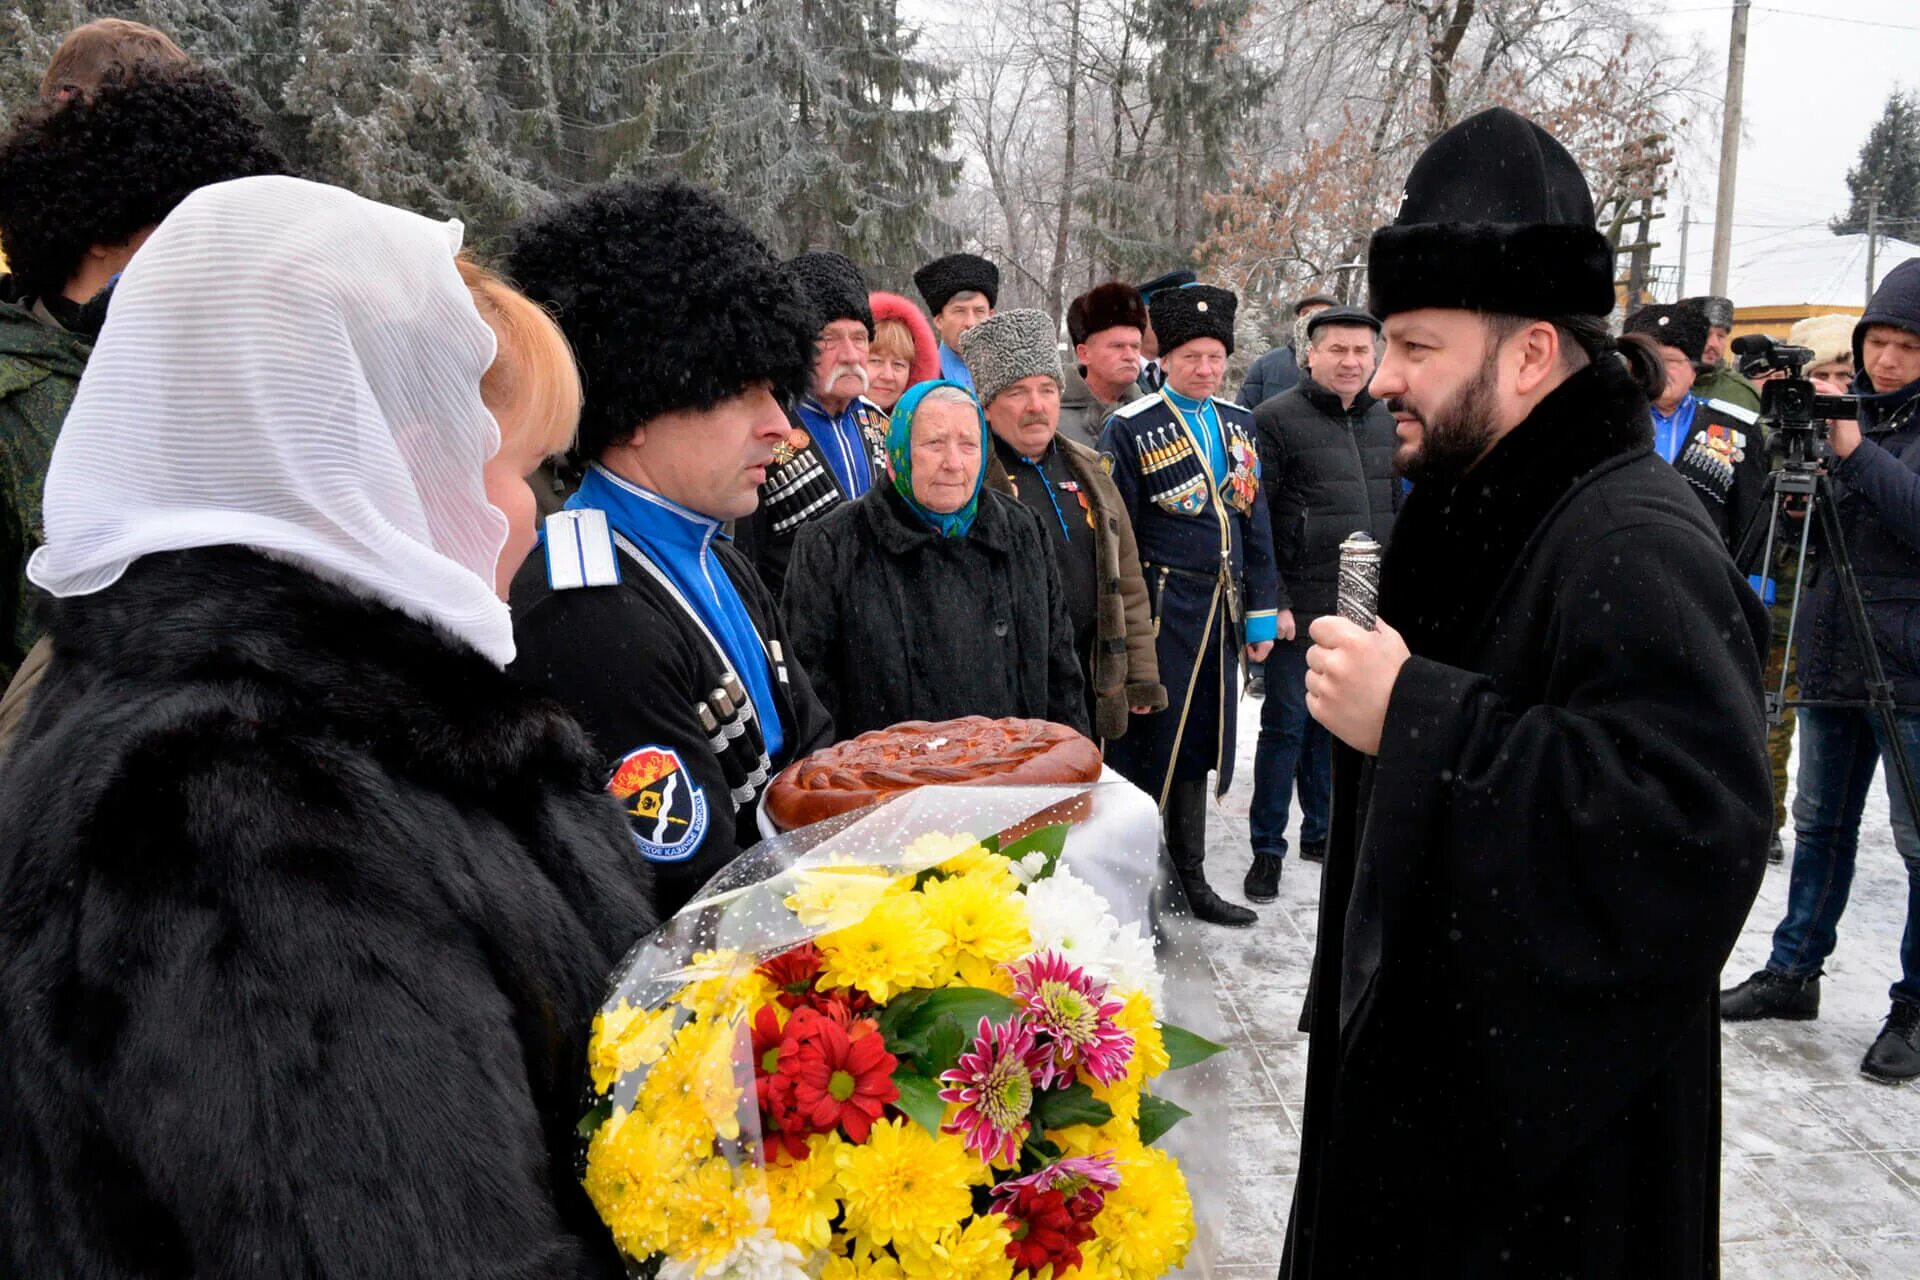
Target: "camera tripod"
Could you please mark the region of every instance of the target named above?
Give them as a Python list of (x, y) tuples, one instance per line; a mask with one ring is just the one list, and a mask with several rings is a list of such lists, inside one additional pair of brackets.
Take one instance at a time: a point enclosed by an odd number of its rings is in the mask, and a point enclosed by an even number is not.
[[(1840, 524), (1832, 482), (1817, 456), (1818, 433), (1812, 426), (1795, 424), (1780, 429), (1782, 465), (1768, 475), (1763, 505), (1743, 532), (1735, 559), (1737, 565), (1748, 566), (1760, 544), (1764, 522), (1764, 555), (1760, 562), (1762, 582), (1769, 581), (1774, 562), (1775, 534), (1791, 500), (1799, 496), (1807, 501), (1798, 545), (1799, 566), (1788, 610), (1788, 624), (1778, 688), (1769, 688), (1765, 694), (1769, 723), (1780, 724), (1787, 706), (1867, 710), (1878, 721), (1886, 747), (1889, 788), (1896, 777), (1914, 821), (1920, 822), (1920, 789), (1899, 735), (1893, 691), (1872, 638), (1869, 618)], [(1795, 649), (1811, 536), (1817, 521), (1822, 536), (1824, 569), (1835, 572), (1852, 645), (1865, 674), (1866, 699), (1787, 699), (1786, 690)]]

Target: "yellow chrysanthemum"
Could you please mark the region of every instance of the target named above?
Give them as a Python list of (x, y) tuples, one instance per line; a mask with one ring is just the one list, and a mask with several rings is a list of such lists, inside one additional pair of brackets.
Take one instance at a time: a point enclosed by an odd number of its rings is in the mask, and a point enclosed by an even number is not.
[(858, 925), (880, 901), (891, 893), (910, 887), (912, 877), (897, 877), (886, 867), (868, 864), (849, 863), (836, 859), (823, 866), (796, 872), (797, 887), (784, 900), (784, 904), (796, 913), (802, 923), (813, 928), (837, 929)]
[(1077, 1125), (1046, 1131), (1045, 1138), (1060, 1148), (1064, 1156), (1083, 1157), (1104, 1154), (1119, 1149), (1138, 1145), (1137, 1119), (1124, 1118), (1116, 1113), (1114, 1118), (1100, 1126)]
[(879, 899), (861, 922), (822, 936), (817, 943), (825, 964), (818, 986), (824, 990), (854, 987), (883, 1003), (902, 990), (934, 985), (941, 979), (946, 963), (944, 936), (930, 924), (921, 895), (908, 893)]
[(900, 1263), (889, 1254), (872, 1252), (856, 1246), (852, 1257), (837, 1253), (826, 1262), (821, 1280), (902, 1280), (903, 1274)]
[(693, 1164), (696, 1148), (702, 1145), (696, 1136), (682, 1128), (632, 1116), (618, 1108), (595, 1132), (589, 1144), (584, 1186), (618, 1246), (632, 1257), (644, 1258), (665, 1248), (667, 1237), (666, 1205), (673, 1186)]
[(932, 1135), (911, 1120), (892, 1119), (876, 1122), (866, 1145), (844, 1147), (838, 1152), (839, 1180), (845, 1201), (847, 1230), (873, 1249), (892, 1243), (905, 1248), (929, 1248), (945, 1229), (955, 1226), (972, 1213), (971, 1185), (987, 1181), (987, 1170), (954, 1135)]
[(1106, 1246), (1097, 1238), (1080, 1246), (1082, 1261), (1081, 1265), (1062, 1273), (1062, 1280), (1127, 1280), (1125, 1272), (1115, 1267), (1107, 1255)]
[(769, 1204), (769, 1225), (778, 1239), (809, 1252), (825, 1249), (832, 1239), (832, 1223), (841, 1208), (837, 1182), (839, 1149), (845, 1144), (836, 1134), (810, 1136), (810, 1158), (773, 1164), (764, 1170)]
[(690, 1261), (702, 1270), (715, 1266), (745, 1238), (755, 1235), (768, 1215), (765, 1196), (758, 1184), (758, 1174), (749, 1167), (738, 1170), (724, 1158), (710, 1158), (691, 1168), (666, 1194), (666, 1253)]
[(901, 1263), (906, 1280), (1010, 1280), (1014, 1264), (1006, 1251), (1012, 1237), (1005, 1217), (999, 1214), (984, 1214), (961, 1226), (944, 1229), (930, 1245), (901, 1249)]
[(729, 1140), (738, 1139), (744, 1073), (738, 1060), (744, 1055), (740, 1026), (730, 1021), (692, 1020), (682, 1026), (666, 1054), (648, 1072), (636, 1100), (636, 1107), (658, 1121), (704, 1125), (707, 1131)]
[(1114, 1019), (1116, 1025), (1134, 1036), (1134, 1051), (1128, 1063), (1126, 1082), (1136, 1086), (1165, 1072), (1170, 1067), (1170, 1060), (1152, 1003), (1144, 993), (1136, 991), (1125, 996), (1122, 1010)]
[(1016, 885), (1006, 887), (993, 875), (971, 873), (928, 882), (919, 893), (928, 920), (941, 937), (950, 976), (970, 985), (984, 985), (1001, 965), (1017, 959), (1032, 948), (1024, 900)]
[(954, 859), (969, 855), (980, 847), (976, 838), (969, 834), (948, 834), (930, 831), (912, 840), (901, 851), (901, 864), (906, 871), (916, 873), (945, 865)]
[(1093, 1221), (1103, 1260), (1124, 1280), (1153, 1280), (1183, 1263), (1195, 1231), (1192, 1197), (1176, 1160), (1165, 1151), (1136, 1143), (1115, 1152), (1121, 1186), (1107, 1193), (1104, 1207)]
[(1081, 1072), (1079, 1078), (1089, 1085), (1094, 1098), (1107, 1104), (1113, 1110), (1115, 1121), (1137, 1128), (1141, 1099), (1141, 1087), (1123, 1079), (1111, 1085), (1104, 1085)]
[(671, 999), (702, 1018), (738, 1018), (771, 997), (771, 984), (755, 971), (753, 958), (730, 948), (697, 953), (681, 973), (691, 980)]
[(624, 1000), (613, 1009), (595, 1015), (588, 1054), (595, 1091), (605, 1093), (618, 1078), (642, 1065), (655, 1063), (666, 1050), (672, 1037), (675, 1012), (670, 1007), (652, 1011), (636, 1008)]

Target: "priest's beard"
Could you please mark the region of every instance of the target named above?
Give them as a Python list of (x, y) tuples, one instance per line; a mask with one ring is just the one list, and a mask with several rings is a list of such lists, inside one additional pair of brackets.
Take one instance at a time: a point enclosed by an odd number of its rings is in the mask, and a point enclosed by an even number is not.
[(1445, 403), (1429, 410), (1399, 396), (1386, 401), (1389, 412), (1410, 414), (1421, 422), (1421, 443), (1398, 445), (1393, 458), (1395, 473), (1416, 484), (1453, 485), (1468, 472), (1498, 437), (1494, 424), (1495, 409), (1497, 343), (1489, 352), (1475, 377)]

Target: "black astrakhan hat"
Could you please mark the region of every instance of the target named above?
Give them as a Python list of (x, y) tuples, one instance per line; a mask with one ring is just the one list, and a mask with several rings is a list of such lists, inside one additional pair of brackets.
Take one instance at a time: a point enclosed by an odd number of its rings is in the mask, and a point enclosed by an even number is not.
[(575, 351), (586, 391), (577, 450), (585, 459), (595, 459), (638, 427), (668, 412), (708, 409), (759, 382), (771, 383), (776, 394), (796, 401), (808, 388), (819, 328), (812, 305), (797, 282), (760, 240), (709, 192), (678, 181), (628, 179), (601, 184), (530, 215), (513, 229), (506, 271), (528, 296), (551, 309)]
[(1699, 310), (1705, 316), (1708, 326), (1731, 330), (1734, 324), (1734, 304), (1730, 298), (1714, 295), (1701, 295), (1681, 300), (1679, 305)]
[(1642, 307), (1627, 318), (1623, 326), (1623, 334), (1641, 334), (1651, 337), (1657, 344), (1677, 349), (1697, 363), (1702, 359), (1709, 334), (1709, 324), (1706, 313), (1684, 302), (1676, 304), (1655, 304)]
[(1066, 317), (1066, 325), (1070, 341), (1076, 345), (1083, 343), (1092, 335), (1114, 327), (1129, 326), (1145, 331), (1149, 320), (1147, 306), (1139, 291), (1129, 284), (1116, 281), (1100, 285), (1077, 297), (1070, 303)]
[(1533, 318), (1609, 314), (1614, 306), (1613, 251), (1596, 227), (1590, 188), (1569, 152), (1544, 129), (1506, 108), (1491, 108), (1462, 121), (1434, 140), (1414, 164), (1395, 223), (1373, 233), (1369, 254), (1370, 312), (1380, 318), (1420, 308), (1463, 309)]
[(1000, 276), (997, 266), (983, 258), (969, 253), (953, 253), (929, 262), (914, 273), (914, 282), (932, 314), (937, 315), (955, 295), (965, 292), (977, 292), (986, 296), (990, 306), (996, 306)]
[(1223, 343), (1229, 355), (1234, 351), (1234, 324), (1238, 298), (1233, 292), (1216, 286), (1195, 284), (1160, 291), (1154, 294), (1149, 305), (1153, 328), (1163, 357), (1185, 343), (1199, 338), (1215, 338)]
[(868, 298), (868, 285), (859, 267), (850, 259), (838, 252), (814, 251), (801, 254), (786, 263), (786, 268), (800, 284), (819, 318), (819, 329), (838, 319), (854, 319), (864, 323), (870, 341), (874, 330), (874, 321)]

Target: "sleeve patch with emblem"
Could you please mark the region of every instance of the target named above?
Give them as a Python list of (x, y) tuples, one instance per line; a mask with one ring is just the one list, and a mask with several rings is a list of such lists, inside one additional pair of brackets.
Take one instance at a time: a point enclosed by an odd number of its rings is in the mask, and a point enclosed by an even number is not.
[(693, 779), (676, 750), (652, 744), (626, 754), (614, 767), (607, 790), (622, 803), (635, 842), (645, 859), (660, 862), (680, 862), (692, 857), (698, 850), (708, 827), (708, 800), (702, 788)]

